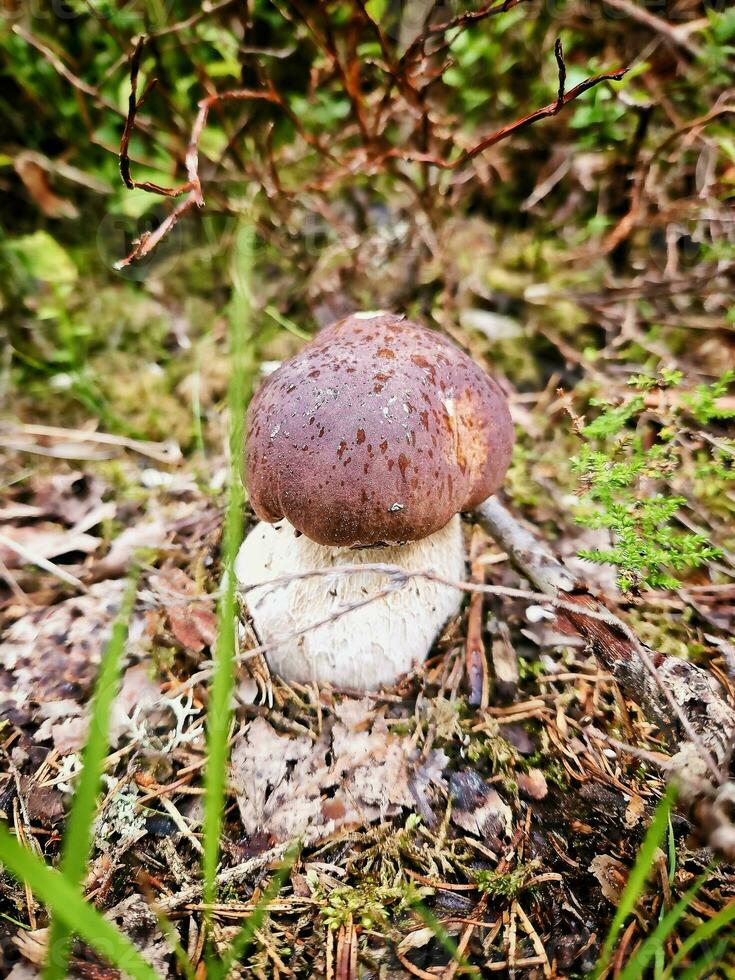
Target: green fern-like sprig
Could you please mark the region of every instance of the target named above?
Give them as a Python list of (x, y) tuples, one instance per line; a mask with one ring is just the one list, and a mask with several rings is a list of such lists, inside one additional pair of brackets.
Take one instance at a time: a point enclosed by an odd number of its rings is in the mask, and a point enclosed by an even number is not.
[[(612, 543), (609, 549), (589, 549), (580, 551), (578, 556), (593, 562), (614, 565), (618, 571), (618, 586), (625, 591), (636, 593), (645, 589), (671, 589), (680, 585), (680, 574), (720, 557), (721, 551), (705, 535), (677, 527), (677, 515), (688, 502), (683, 496), (667, 492), (682, 465), (681, 448), (676, 438), (676, 419), (659, 430), (653, 443), (649, 445), (632, 429), (646, 407), (643, 396), (635, 395), (619, 406), (597, 401), (592, 404), (603, 409), (595, 419), (579, 431), (585, 442), (571, 463), (580, 480), (580, 512), (576, 519), (582, 526), (610, 531)], [(700, 385), (689, 398), (686, 410), (697, 419), (712, 419), (716, 402), (731, 380), (726, 376), (706, 389)], [(670, 374), (657, 383), (660, 388), (678, 383), (681, 379)], [(651, 388), (648, 379), (632, 379), (638, 389)]]

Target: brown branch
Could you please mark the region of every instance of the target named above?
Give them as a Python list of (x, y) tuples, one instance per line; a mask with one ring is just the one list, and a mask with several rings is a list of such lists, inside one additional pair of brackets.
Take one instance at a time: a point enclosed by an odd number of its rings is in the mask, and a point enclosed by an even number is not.
[[(14, 33), (38, 51), (51, 65), (60, 77), (68, 83), (78, 92), (91, 98), (96, 104), (121, 116), (125, 115), (116, 104), (102, 95), (98, 88), (90, 85), (73, 72), (67, 66), (53, 50), (20, 25), (14, 25), (12, 29)], [(139, 122), (139, 127), (155, 140), (156, 134), (148, 122)], [(87, 117), (86, 108), (82, 100), (80, 100), (80, 109), (91, 131), (92, 126), (90, 121)]]
[[(730, 854), (735, 854), (735, 826), (721, 817), (733, 792), (733, 785), (726, 777), (735, 744), (735, 710), (725, 701), (720, 688), (708, 671), (688, 661), (654, 652), (640, 641), (629, 627), (597, 602), (584, 587), (578, 585), (568, 571), (546, 546), (525, 528), (494, 498), (489, 498), (476, 510), (477, 517), (483, 527), (499, 544), (526, 578), (563, 611), (563, 617), (587, 642), (596, 659), (612, 674), (627, 699), (639, 705), (646, 715), (669, 735), (677, 750), (667, 766), (667, 775), (678, 784), (680, 802), (691, 808), (710, 837), (711, 844)], [(683, 736), (677, 733), (677, 722)]]
[[(136, 92), (144, 39), (138, 41), (131, 56), (129, 105), (120, 145), (120, 174), (126, 186), (169, 197), (186, 196), (154, 232), (141, 236), (128, 256), (116, 264), (118, 269), (149, 254), (191, 207), (204, 207), (204, 200), (199, 172), (199, 145), (211, 108), (228, 101), (262, 100), (276, 105), (292, 123), (305, 143), (334, 164), (331, 172), (301, 189), (323, 191), (337, 180), (358, 171), (373, 172), (391, 160), (401, 160), (453, 170), (495, 144), (541, 119), (558, 114), (566, 105), (600, 82), (623, 78), (627, 68), (589, 78), (566, 93), (566, 70), (561, 42), (557, 39), (555, 49), (558, 74), (558, 93), (553, 102), (498, 130), (452, 160), (427, 152), (431, 141), (432, 120), (425, 102), (426, 93), (404, 74), (410, 67), (410, 61), (402, 58), (398, 64), (390, 57), (384, 68), (390, 79), (389, 89), (396, 88), (411, 107), (419, 111), (419, 150), (376, 147), (383, 137), (372, 137), (365, 110), (355, 49), (354, 23), (350, 40), (353, 56), (347, 69), (339, 57), (336, 40), (328, 22), (325, 35), (296, 7), (299, 17), (303, 20), (318, 46), (327, 54), (350, 99), (361, 138), (361, 145), (341, 161), (309, 131), (268, 79), (264, 80), (263, 88), (235, 90), (212, 94), (200, 100), (185, 159), (187, 180), (178, 186), (165, 187), (155, 183), (134, 181), (130, 170), (129, 143), (135, 127), (137, 114), (156, 82), (150, 82), (140, 98)], [(432, 27), (423, 36), (435, 36), (467, 23), (505, 11), (525, 0), (505, 0), (480, 10), (468, 12), (443, 24)], [(356, 0), (359, 17), (366, 18), (378, 36), (384, 56), (390, 56), (388, 43), (381, 30), (367, 15), (360, 0)], [(283, 193), (271, 144), (266, 147), (268, 166), (277, 191)], [(380, 121), (385, 104), (384, 99), (379, 105), (376, 119)]]
[(346, 68), (339, 55), (331, 24), (326, 13), (325, 30), (323, 35), (297, 1), (292, 0), (291, 6), (306, 27), (313, 38), (315, 43), (330, 60), (335, 71), (341, 80), (345, 93), (348, 97), (354, 118), (364, 142), (369, 144), (370, 136), (359, 79), (359, 62), (355, 59)]
[(46, 45), (20, 25), (14, 25), (12, 31), (37, 50), (52, 66), (58, 74), (79, 91), (97, 101), (105, 107), (121, 115), (119, 108), (113, 103), (103, 98), (97, 89), (87, 83), (72, 72), (64, 63), (59, 56)]
[(137, 41), (130, 59), (130, 93), (128, 103), (128, 110), (121, 139), (119, 155), (119, 168), (122, 180), (128, 189), (138, 189), (168, 197), (178, 196), (187, 189), (185, 185), (177, 188), (167, 188), (152, 182), (138, 182), (132, 178), (130, 169), (129, 148), (130, 137), (134, 129), (137, 112), (144, 104), (157, 83), (157, 79), (153, 78), (148, 82), (141, 97), (137, 97), (138, 78), (143, 49), (146, 39), (143, 34)]
[(133, 181), (130, 177), (127, 159), (127, 147), (135, 119), (135, 113), (150, 90), (150, 84), (141, 99), (136, 101), (137, 74), (139, 62), (140, 40), (131, 60), (131, 92), (128, 117), (121, 142), (120, 159), (121, 175), (127, 186), (141, 189), (171, 197), (187, 194), (155, 231), (142, 235), (128, 255), (113, 266), (119, 270), (149, 254), (171, 230), (182, 215), (195, 206), (204, 207), (204, 201), (199, 174), (199, 145), (211, 108), (224, 101), (237, 101), (261, 100), (281, 104), (280, 96), (271, 88), (262, 91), (245, 89), (214, 94), (203, 99), (198, 104), (198, 113), (193, 126), (185, 160), (188, 180), (177, 187), (165, 188), (158, 185)]
[(128, 255), (114, 264), (114, 268), (118, 271), (149, 254), (171, 230), (178, 221), (180, 217), (193, 207), (197, 202), (193, 191), (185, 199), (178, 203), (173, 210), (153, 232), (146, 232), (134, 242), (134, 247)]
[[(120, 145), (119, 162), (121, 178), (128, 189), (138, 189), (168, 197), (179, 197), (183, 194), (187, 195), (164, 220), (154, 232), (146, 233), (137, 240), (132, 251), (113, 266), (119, 270), (148, 255), (173, 228), (181, 216), (193, 207), (204, 207), (204, 200), (199, 173), (199, 146), (211, 109), (224, 102), (239, 101), (265, 101), (277, 105), (292, 122), (306, 143), (323, 155), (337, 162), (330, 152), (320, 141), (305, 130), (301, 122), (268, 80), (262, 90), (243, 89), (211, 94), (198, 102), (198, 112), (193, 125), (185, 159), (188, 180), (178, 186), (166, 187), (150, 182), (139, 182), (133, 179), (130, 171), (129, 142), (135, 127), (137, 112), (147, 99), (155, 84), (155, 78), (148, 83), (141, 97), (137, 97), (138, 76), (145, 37), (140, 37), (130, 58), (130, 91), (127, 114)], [(270, 160), (271, 171), (275, 164)]]
[(561, 42), (558, 38), (555, 43), (555, 53), (558, 69), (558, 94), (555, 101), (499, 129), (483, 139), (471, 148), (466, 150), (454, 160), (449, 160), (425, 153), (413, 153), (395, 148), (385, 153), (386, 157), (396, 157), (405, 161), (428, 163), (441, 169), (454, 170), (494, 145), (538, 121), (556, 115), (567, 105), (588, 90), (605, 81), (620, 81), (630, 69), (626, 68), (588, 78), (565, 93), (566, 70)]
[(418, 55), (422, 57), (426, 41), (433, 37), (443, 35), (457, 28), (469, 25), (506, 12), (527, 0), (502, 0), (502, 3), (491, 3), (479, 9), (467, 11), (445, 21), (429, 26), (417, 37), (413, 40), (402, 57), (401, 61), (408, 63)]
[(191, 16), (187, 19), (168, 26), (151, 33), (151, 37), (157, 38), (173, 34), (182, 32), (193, 27), (202, 20), (215, 14), (230, 6), (234, 5), (239, 0), (221, 0), (217, 3), (209, 3), (205, 0), (201, 10)]
[(604, 0), (604, 5), (617, 10), (647, 27), (685, 51), (695, 60), (701, 56), (703, 52), (701, 48), (690, 40), (688, 36), (694, 28), (691, 24), (683, 25), (676, 27), (645, 9), (645, 5), (640, 6), (630, 0)]
[[(483, 592), (472, 592), (468, 608), (465, 647), (465, 666), (469, 690), (469, 704), (473, 706), (487, 707), (489, 700), (489, 684), (487, 658), (483, 638)], [(475, 529), (470, 549), (470, 570), (472, 582), (484, 583), (485, 570), (479, 559), (481, 542), (478, 536), (478, 529)]]

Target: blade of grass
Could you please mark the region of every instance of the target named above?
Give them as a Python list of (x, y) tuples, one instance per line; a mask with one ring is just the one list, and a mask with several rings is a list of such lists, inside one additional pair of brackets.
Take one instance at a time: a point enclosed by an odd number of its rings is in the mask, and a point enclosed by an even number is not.
[(635, 980), (642, 977), (649, 962), (663, 947), (666, 940), (682, 917), (687, 911), (692, 901), (709, 876), (709, 870), (697, 879), (695, 883), (669, 911), (662, 918), (656, 928), (644, 942), (636, 953), (628, 962), (617, 980)]
[(420, 898), (410, 903), (412, 908), (419, 916), (424, 923), (432, 932), (437, 940), (449, 956), (452, 962), (457, 962), (462, 969), (471, 971), (471, 968), (455, 942), (441, 923)]
[(666, 830), (675, 794), (673, 789), (669, 788), (659, 804), (643, 841), (621, 897), (608, 934), (602, 948), (593, 976), (597, 978), (601, 976), (609, 965), (617, 937), (625, 921), (633, 910), (644, 888), (653, 863), (654, 855), (662, 840)]
[(240, 962), (245, 955), (255, 933), (263, 923), (270, 904), (278, 895), (301, 851), (301, 844), (297, 842), (291, 846), (284, 856), (277, 870), (250, 914), (232, 941), (221, 962), (210, 965), (209, 974), (213, 980), (223, 980), (236, 962)]
[[(204, 782), (205, 788), (203, 831), (203, 893), (205, 905), (210, 908), (216, 897), (215, 879), (218, 862), (227, 775), (228, 743), (232, 714), (231, 705), (234, 685), (237, 605), (235, 588), (234, 563), (242, 538), (245, 494), (240, 472), (244, 435), (244, 418), (252, 381), (252, 352), (250, 330), (250, 279), (252, 260), (252, 227), (244, 220), (236, 235), (232, 266), (233, 293), (229, 313), (231, 371), (228, 396), (229, 414), (229, 481), (222, 547), (224, 570), (218, 612), (218, 631), (207, 717), (207, 763)], [(205, 911), (205, 923), (212, 913)]]
[[(120, 610), (113, 625), (111, 636), (104, 653), (95, 684), (88, 733), (82, 755), (83, 765), (66, 824), (60, 860), (60, 871), (68, 883), (75, 888), (81, 886), (92, 848), (92, 829), (105, 761), (109, 745), (109, 727), (112, 705), (119, 688), (121, 664), (137, 589), (139, 570), (135, 569), (127, 584)], [(45, 980), (63, 980), (66, 974), (73, 931), (55, 915), (52, 920), (49, 938), (48, 959), (43, 975)]]
[(684, 941), (668, 966), (664, 977), (668, 978), (674, 975), (674, 971), (692, 950), (702, 943), (711, 939), (732, 922), (735, 921), (735, 900), (703, 923)]
[[(722, 939), (706, 952), (690, 967), (678, 974), (677, 980), (701, 980), (706, 977), (718, 976), (711, 971), (713, 967), (720, 963), (732, 942), (731, 938), (727, 937)], [(733, 974), (732, 971), (721, 974), (732, 980)]]
[[(670, 886), (673, 885), (676, 872), (676, 843), (673, 830), (673, 824), (671, 818), (671, 814), (669, 814), (667, 839), (668, 849), (668, 881)], [(661, 980), (665, 964), (665, 950), (662, 944), (654, 953), (654, 976), (655, 980)], [(663, 902), (659, 914), (659, 921), (663, 919), (665, 914), (665, 907)]]
[(289, 318), (282, 315), (273, 306), (269, 305), (264, 308), (265, 314), (272, 318), (278, 324), (298, 338), (307, 341), (311, 339), (311, 335), (296, 324)]
[(5, 868), (19, 880), (29, 885), (33, 892), (68, 929), (81, 937), (87, 944), (95, 949), (116, 968), (134, 980), (159, 980), (156, 973), (130, 941), (90, 904), (85, 901), (78, 889), (68, 882), (61, 873), (46, 866), (42, 860), (18, 843), (4, 824), (0, 824), (0, 860)]

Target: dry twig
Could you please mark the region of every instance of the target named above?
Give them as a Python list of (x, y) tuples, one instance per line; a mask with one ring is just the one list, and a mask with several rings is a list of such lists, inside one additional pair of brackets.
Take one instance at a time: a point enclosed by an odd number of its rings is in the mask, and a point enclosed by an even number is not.
[[(563, 617), (586, 639), (593, 654), (617, 681), (626, 698), (640, 705), (643, 711), (670, 736), (677, 751), (668, 764), (666, 774), (678, 784), (680, 800), (695, 812), (712, 845), (727, 854), (735, 854), (735, 829), (726, 814), (735, 793), (735, 784), (726, 779), (735, 743), (735, 711), (723, 698), (717, 684), (707, 671), (687, 661), (657, 653), (647, 648), (623, 622), (599, 604), (584, 587), (579, 585), (544, 543), (540, 542), (509, 513), (496, 498), (490, 498), (477, 509), (477, 516), (485, 530), (496, 540), (530, 582), (555, 601), (560, 593), (566, 596), (563, 603), (556, 603)], [(603, 610), (607, 616), (590, 615)]]
[[(474, 21), (506, 11), (524, 0), (509, 0), (428, 28), (397, 63), (392, 57), (385, 35), (357, 0), (360, 17), (367, 18), (377, 36), (385, 61), (382, 67), (389, 77), (381, 98), (371, 118), (361, 87), (356, 53), (348, 65), (342, 61), (328, 17), (322, 29), (298, 7), (297, 12), (318, 45), (329, 59), (349, 98), (361, 145), (351, 149), (341, 162), (319, 139), (309, 132), (269, 80), (264, 78), (262, 88), (233, 90), (212, 94), (200, 100), (186, 155), (187, 180), (182, 184), (166, 187), (150, 182), (137, 182), (131, 177), (128, 150), (138, 111), (152, 90), (155, 80), (148, 83), (141, 97), (136, 96), (144, 37), (138, 40), (131, 56), (129, 105), (120, 145), (120, 171), (125, 186), (168, 197), (183, 197), (155, 231), (142, 235), (128, 255), (116, 263), (115, 268), (120, 269), (150, 254), (187, 211), (205, 206), (199, 171), (199, 145), (211, 108), (231, 101), (265, 101), (275, 105), (293, 123), (304, 142), (332, 165), (332, 172), (308, 186), (313, 190), (323, 190), (340, 178), (359, 172), (379, 172), (394, 160), (416, 163), (444, 170), (456, 170), (491, 147), (540, 120), (556, 115), (567, 105), (588, 90), (605, 81), (621, 80), (628, 68), (590, 77), (566, 92), (566, 68), (560, 38), (555, 41), (555, 52), (558, 74), (558, 93), (554, 101), (495, 131), (469, 148), (452, 155), (456, 144), (452, 138), (449, 154), (430, 151), (426, 145), (432, 140), (433, 124), (426, 103), (426, 91), (431, 83), (441, 77), (445, 64), (423, 89), (419, 88), (411, 70), (417, 58), (422, 64), (428, 60), (418, 55), (428, 39)], [(416, 117), (416, 127), (407, 147), (385, 146), (385, 115), (395, 88)], [(279, 178), (270, 143), (266, 138), (267, 162), (276, 193), (286, 193)], [(436, 70), (424, 65), (424, 73)]]

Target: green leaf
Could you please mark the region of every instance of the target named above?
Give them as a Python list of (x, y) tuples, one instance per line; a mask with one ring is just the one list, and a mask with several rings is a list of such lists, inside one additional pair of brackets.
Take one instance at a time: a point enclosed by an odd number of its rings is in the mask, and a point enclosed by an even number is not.
[(59, 285), (72, 283), (77, 280), (78, 272), (75, 264), (67, 252), (46, 231), (40, 231), (9, 241), (7, 246), (18, 257), (28, 274), (38, 280)]
[(637, 902), (642, 893), (652, 866), (655, 852), (660, 845), (668, 826), (669, 816), (675, 797), (675, 791), (670, 786), (659, 804), (643, 841), (623, 892), (620, 898), (617, 909), (594, 971), (594, 977), (601, 977), (609, 965), (618, 935), (625, 922), (634, 909)]
[(0, 824), (0, 860), (6, 869), (20, 881), (28, 885), (34, 893), (69, 930), (77, 934), (115, 967), (134, 980), (159, 980), (156, 973), (130, 941), (91, 905), (84, 900), (77, 889), (68, 882), (60, 873), (46, 866), (42, 860), (20, 845), (4, 824)]
[[(73, 888), (80, 888), (92, 848), (92, 829), (103, 770), (109, 744), (109, 727), (112, 705), (119, 688), (121, 663), (137, 589), (138, 571), (135, 570), (127, 586), (120, 611), (113, 626), (111, 637), (103, 656), (94, 691), (89, 729), (82, 756), (83, 766), (66, 825), (61, 855), (60, 868), (65, 879)], [(51, 926), (49, 944), (49, 957), (44, 974), (45, 980), (62, 980), (67, 974), (70, 941), (72, 932), (59, 917), (54, 916)]]

